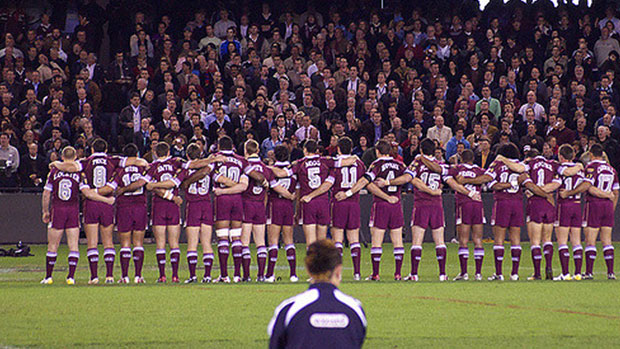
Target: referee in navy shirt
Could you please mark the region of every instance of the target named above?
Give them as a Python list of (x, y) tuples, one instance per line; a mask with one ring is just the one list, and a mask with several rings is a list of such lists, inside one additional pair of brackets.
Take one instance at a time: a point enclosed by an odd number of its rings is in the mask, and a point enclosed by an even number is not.
[(341, 292), (337, 287), (340, 283), (342, 274), (342, 259), (338, 250), (330, 240), (319, 240), (309, 246), (305, 260), (306, 267), (311, 278), (312, 282), (308, 290), (284, 301), (276, 309), (268, 327), (268, 333), (270, 337), (270, 348), (319, 348), (323, 349), (332, 348), (358, 348), (362, 347), (366, 332), (367, 322), (364, 312), (359, 301)]

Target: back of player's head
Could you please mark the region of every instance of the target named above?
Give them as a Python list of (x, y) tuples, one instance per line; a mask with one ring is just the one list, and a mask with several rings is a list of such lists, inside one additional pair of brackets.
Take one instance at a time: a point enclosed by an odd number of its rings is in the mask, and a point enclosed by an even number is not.
[(75, 148), (71, 146), (66, 146), (62, 151), (62, 158), (65, 160), (72, 161), (70, 160), (75, 160), (77, 153)]
[(564, 145), (560, 146), (558, 152), (561, 157), (568, 161), (572, 161), (574, 157), (574, 148), (569, 144), (562, 144)]
[(519, 150), (517, 148), (513, 143), (507, 143), (509, 144), (502, 145), (499, 150), (499, 154), (500, 154), (505, 157), (511, 159), (518, 159), (520, 156)]
[(200, 158), (200, 157), (202, 153), (201, 147), (196, 143), (191, 143), (187, 148), (186, 153), (187, 155), (190, 160), (194, 160)]
[(165, 157), (169, 154), (170, 146), (165, 142), (158, 142), (155, 149), (156, 154), (158, 158)]
[(305, 262), (308, 272), (315, 280), (320, 279), (329, 279), (337, 267), (342, 264), (342, 258), (334, 243), (330, 240), (325, 239), (316, 241), (309, 246), (308, 247)]
[(305, 149), (307, 153), (314, 154), (316, 154), (318, 149), (318, 145), (316, 141), (311, 139), (308, 139), (304, 144), (304, 149)]
[(376, 143), (375, 147), (381, 155), (389, 155), (392, 148), (390, 143), (386, 140), (381, 139)]
[(137, 146), (133, 143), (129, 143), (123, 147), (123, 155), (127, 157), (136, 157), (139, 151)]
[(603, 147), (598, 143), (595, 144), (591, 146), (593, 147), (590, 148), (590, 152), (592, 156), (599, 158), (602, 158), (603, 156)]
[(466, 149), (462, 152), (461, 157), (464, 163), (472, 163), (474, 160), (474, 152), (470, 149)]
[(281, 162), (285, 162), (289, 160), (289, 151), (287, 147), (283, 145), (279, 145), (274, 148), (274, 154), (276, 161)]
[(434, 141), (428, 138), (424, 138), (420, 143), (420, 149), (422, 153), (423, 154), (429, 156), (433, 156), (435, 152), (436, 146)]
[(338, 149), (340, 150), (341, 154), (345, 154), (346, 155), (351, 154), (353, 144), (352, 140), (348, 137), (345, 136), (338, 139)]
[(530, 158), (533, 158), (539, 155), (539, 153), (538, 149), (534, 148), (535, 147), (530, 147), (530, 148), (527, 152), (526, 156)]
[(218, 147), (220, 151), (224, 151), (233, 150), (233, 146), (234, 146), (232, 139), (228, 136), (222, 136), (218, 141)]
[(96, 138), (93, 142), (92, 145), (93, 151), (99, 153), (106, 152), (107, 148), (107, 143), (104, 139), (100, 138)]
[(244, 146), (246, 155), (250, 155), (257, 154), (259, 150), (259, 146), (258, 142), (252, 139), (246, 141)]

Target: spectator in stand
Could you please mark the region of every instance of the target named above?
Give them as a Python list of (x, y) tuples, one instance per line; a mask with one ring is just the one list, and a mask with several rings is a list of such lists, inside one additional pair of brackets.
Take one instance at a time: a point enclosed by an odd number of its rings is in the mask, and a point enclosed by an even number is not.
[(7, 133), (2, 133), (0, 136), (0, 188), (11, 188), (18, 187), (18, 180), (17, 171), (20, 165), (20, 158), (18, 150), (9, 143), (10, 137)]

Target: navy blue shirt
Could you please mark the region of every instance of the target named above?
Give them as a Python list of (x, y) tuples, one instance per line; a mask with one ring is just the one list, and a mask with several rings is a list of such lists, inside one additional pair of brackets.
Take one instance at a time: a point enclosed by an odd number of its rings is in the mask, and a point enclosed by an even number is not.
[(332, 348), (361, 348), (366, 334), (367, 321), (360, 302), (356, 299), (343, 293), (330, 283), (311, 284), (307, 291), (286, 300), (277, 307), (268, 327), (268, 333), (270, 337), (270, 348), (319, 348), (323, 349)]

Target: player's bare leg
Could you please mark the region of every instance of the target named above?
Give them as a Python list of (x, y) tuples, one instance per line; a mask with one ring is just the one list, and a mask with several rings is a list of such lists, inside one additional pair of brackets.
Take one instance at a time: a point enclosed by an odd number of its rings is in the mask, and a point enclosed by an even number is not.
[(159, 273), (159, 277), (157, 282), (165, 283), (166, 281), (165, 269), (166, 263), (166, 226), (157, 225), (152, 227), (154, 236), (156, 241), (156, 258), (158, 266)]
[(580, 281), (582, 278), (583, 251), (583, 249), (581, 242), (581, 227), (570, 227), (570, 240), (573, 250), (573, 257), (575, 269), (573, 276), (574, 280)]
[(73, 228), (69, 229), (66, 229), (67, 243), (69, 249), (68, 262), (69, 266), (69, 270), (67, 278), (67, 284), (72, 285), (75, 283), (75, 273), (76, 269), (79, 259), (79, 250), (78, 246), (79, 238), (79, 228)]
[(440, 281), (446, 281), (447, 279), (445, 270), (447, 254), (447, 250), (444, 239), (444, 228), (440, 226), (440, 228), (432, 230), (432, 236), (435, 243), (436, 252), (436, 256), (439, 268), (439, 277)]
[(522, 251), (520, 244), (520, 235), (521, 231), (520, 227), (509, 227), (509, 236), (511, 244), (511, 257), (512, 261), (511, 280), (516, 281), (519, 279), (518, 273), (520, 262), (521, 255)]
[(557, 227), (556, 234), (558, 246), (558, 251), (561, 267), (561, 274), (557, 277), (553, 280), (570, 280), (569, 267), (569, 263), (570, 255), (567, 243), (568, 243), (570, 228), (568, 227)]
[(317, 223), (316, 228), (316, 239), (319, 240), (323, 240), (327, 238), (327, 225), (318, 225)]
[(586, 246), (585, 250), (586, 268), (586, 272), (583, 278), (587, 280), (593, 279), (593, 270), (594, 262), (597, 256), (596, 242), (600, 228), (595, 228), (587, 227), (585, 230), (585, 238)]
[(170, 259), (172, 270), (172, 283), (179, 283), (178, 270), (180, 258), (179, 238), (180, 240), (181, 228), (179, 223), (175, 225), (170, 225), (166, 226), (168, 241), (170, 248)]
[(528, 280), (541, 280), (541, 265), (542, 255), (541, 242), (542, 236), (543, 224), (538, 223), (534, 222), (528, 222), (527, 225), (528, 236), (529, 236), (531, 247), (531, 255), (533, 263), (534, 268), (534, 272), (532, 276), (528, 277)]
[(305, 236), (306, 242), (306, 246), (308, 246), (317, 240), (317, 225), (315, 224), (304, 224), (302, 227)]
[(201, 227), (197, 226), (190, 227), (186, 227), (185, 230), (187, 238), (187, 249), (186, 256), (188, 265), (189, 273), (189, 278), (184, 283), (192, 283), (197, 282), (196, 271), (197, 264), (198, 260), (197, 247), (198, 245)]
[(40, 282), (43, 284), (52, 284), (52, 275), (53, 271), (57, 258), (57, 254), (58, 248), (62, 238), (63, 230), (56, 229), (52, 228), (48, 228), (47, 233), (47, 238), (48, 242), (46, 258), (46, 274), (45, 278)]
[(361, 271), (360, 267), (361, 253), (361, 247), (359, 241), (359, 229), (352, 229), (346, 231), (348, 241), (349, 241), (350, 250), (354, 272), (354, 280), (360, 280), (360, 275)]
[[(265, 278), (265, 268), (268, 256), (267, 248), (265, 244), (265, 224), (254, 224), (252, 230), (252, 234), (254, 241), (257, 248), (257, 262), (258, 268), (257, 277), (257, 281), (263, 282)], [(243, 247), (248, 246), (246, 250), (243, 251), (243, 258), (244, 274), (246, 269), (248, 270), (247, 280), (249, 281), (249, 273), (251, 258), (249, 247), (249, 243)]]
[(145, 282), (142, 276), (142, 269), (144, 261), (144, 247), (143, 247), (145, 232), (144, 230), (137, 230), (133, 232), (132, 236), (133, 248), (133, 255), (135, 275), (134, 282), (137, 283), (145, 283)]
[(205, 224), (201, 224), (200, 231), (200, 241), (202, 246), (203, 256), (202, 261), (203, 259), (204, 271), (203, 278), (202, 282), (206, 283), (211, 281), (211, 272), (214, 259), (214, 256), (212, 244), (212, 226)]
[(502, 267), (505, 250), (504, 249), (504, 241), (507, 227), (505, 228), (498, 226), (493, 226), (494, 240), (494, 245), (493, 249), (494, 251), (495, 273), (489, 279), (490, 281), (499, 280), (503, 281), (504, 279), (502, 271)]
[(541, 240), (544, 258), (545, 258), (545, 267), (546, 279), (551, 280), (553, 277), (552, 261), (553, 253), (553, 248), (552, 237), (554, 228), (553, 224), (542, 224), (542, 235)]
[(600, 227), (600, 239), (603, 246), (603, 253), (605, 261), (607, 268), (607, 275), (608, 279), (616, 279), (614, 271), (614, 248), (612, 244), (612, 227)]
[(475, 273), (475, 280), (478, 281), (482, 280), (481, 271), (482, 266), (485, 253), (482, 240), (483, 236), (483, 224), (477, 224), (472, 226), (472, 239), (474, 243), (474, 247)]
[(226, 220), (227, 221), (216, 221), (216, 234), (218, 241), (218, 257), (220, 268), (220, 275), (216, 281), (229, 282), (228, 276), (227, 263), (229, 255), (229, 251), (230, 221)]
[(89, 264), (90, 272), (91, 276), (90, 277), (89, 284), (98, 284), (98, 267), (99, 253), (98, 248), (99, 228), (99, 224), (85, 224), (84, 229), (87, 240), (87, 257)]
[(371, 251), (372, 269), (372, 273), (368, 280), (377, 281), (379, 280), (379, 276), (380, 264), (382, 253), (382, 245), (384, 237), (385, 231), (384, 229), (379, 229), (375, 227), (371, 227)]
[(114, 283), (113, 272), (115, 258), (116, 254), (113, 239), (114, 224), (108, 226), (104, 226), (100, 225), (101, 239), (104, 249), (104, 260), (106, 267), (106, 283)]
[(402, 236), (402, 227), (400, 228), (390, 230), (390, 235), (393, 245), (393, 252), (395, 260), (395, 268), (394, 277), (397, 281), (402, 279), (401, 274), (402, 266), (404, 258), (404, 248)]
[(468, 245), (470, 234), (472, 227), (469, 225), (463, 224), (457, 225), (457, 231), (459, 247), (458, 254), (460, 266), (460, 273), (454, 279), (455, 281), (468, 279), (468, 266), (469, 252)]
[(233, 256), (234, 268), (234, 274), (233, 278), (234, 282), (240, 282), (241, 278), (242, 251), (243, 251), (241, 239), (242, 231), (242, 222), (238, 221), (231, 221), (231, 227), (229, 233), (231, 241), (231, 251)]
[(422, 245), (424, 237), (425, 229), (417, 226), (412, 226), (412, 244), (410, 252), (411, 256), (411, 271), (409, 275), (404, 279), (414, 281), (418, 281), (418, 274), (419, 264), (421, 260), (422, 250)]

